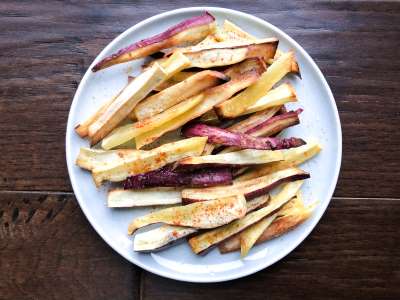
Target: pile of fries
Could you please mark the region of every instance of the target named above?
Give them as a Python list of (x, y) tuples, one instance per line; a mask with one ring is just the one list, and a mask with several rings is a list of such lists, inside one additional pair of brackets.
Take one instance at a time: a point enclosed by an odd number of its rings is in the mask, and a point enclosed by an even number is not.
[[(127, 229), (130, 235), (149, 224), (162, 223), (161, 227), (134, 234), (134, 250), (147, 252), (159, 250), (179, 239), (186, 238), (194, 253), (203, 254), (216, 245), (222, 253), (240, 250), (245, 257), (253, 246), (285, 233), (305, 221), (311, 214), (316, 204), (305, 206), (300, 191), (303, 181), (311, 176), (298, 166), (322, 150), (317, 141), (305, 141), (296, 137), (284, 138), (279, 135), (284, 129), (298, 124), (302, 109), (287, 111), (285, 104), (297, 101), (296, 92), (290, 84), (280, 82), (289, 73), (301, 75), (293, 52), (280, 52), (277, 38), (257, 39), (226, 19), (218, 28), (213, 16), (207, 12), (182, 22), (157, 35), (135, 43), (102, 60), (93, 67), (94, 72), (122, 63), (141, 58), (152, 58), (143, 67), (139, 76), (129, 78), (128, 83), (115, 97), (106, 102), (86, 120), (76, 126), (76, 132), (83, 138), (88, 138), (93, 148), (82, 148), (76, 162), (78, 166), (91, 172), (97, 188), (105, 182), (118, 182), (122, 187), (109, 190), (107, 202), (109, 207), (169, 206), (133, 220)], [(174, 133), (172, 141), (165, 142), (166, 133)]]

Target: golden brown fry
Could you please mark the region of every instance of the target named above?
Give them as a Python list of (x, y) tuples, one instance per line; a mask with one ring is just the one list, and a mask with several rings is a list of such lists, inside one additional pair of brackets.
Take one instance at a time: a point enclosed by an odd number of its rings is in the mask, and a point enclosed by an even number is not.
[(304, 145), (296, 148), (288, 149), (285, 152), (283, 161), (269, 163), (258, 167), (255, 167), (246, 173), (236, 178), (234, 181), (237, 182), (245, 181), (276, 172), (293, 166), (297, 166), (308, 160), (320, 152), (322, 148), (320, 144), (315, 141), (310, 141)]
[(241, 233), (240, 234), (240, 246), (241, 256), (243, 257), (247, 256), (248, 253), (262, 233), (266, 230), (276, 218), (278, 214), (273, 214), (273, 215), (265, 218), (247, 228)]
[(267, 39), (265, 40), (260, 40), (256, 42), (237, 44), (229, 44), (225, 45), (224, 43), (215, 44), (211, 45), (212, 49), (197, 49), (193, 47), (190, 52), (183, 52), (191, 62), (191, 67), (206, 68), (236, 64), (246, 59), (254, 57), (260, 57), (265, 61), (274, 56), (276, 51), (278, 41), (275, 39)]
[(216, 108), (216, 112), (220, 115), (227, 118), (233, 118), (242, 114), (250, 106), (257, 102), (261, 98), (266, 95), (271, 88), (289, 72), (291, 63), (294, 59), (294, 52), (290, 52), (282, 56), (267, 69), (256, 83), (232, 98), (220, 104)]
[[(306, 207), (305, 208), (304, 204), (296, 197), (289, 202), (278, 212), (279, 216), (266, 229), (257, 240), (255, 244), (259, 244), (277, 237), (295, 228), (301, 224), (308, 219), (311, 215), (316, 206), (317, 202), (313, 203), (313, 204)], [(219, 251), (222, 253), (227, 253), (239, 250), (240, 248), (240, 235), (238, 234), (222, 242), (219, 246)]]
[(119, 95), (105, 110), (89, 127), (89, 136), (91, 140), (91, 145), (95, 144), (103, 138), (115, 128), (120, 122), (126, 118), (139, 101), (143, 99), (151, 90), (166, 78), (166, 74), (163, 68), (162, 68), (157, 64), (152, 68), (138, 76), (129, 84), (122, 91)]
[(226, 186), (220, 186), (204, 188), (190, 188), (182, 190), (182, 199), (192, 199), (197, 201), (215, 199), (224, 196), (229, 196), (243, 194), (247, 197), (250, 196), (268, 193), (270, 189), (275, 187), (277, 183), (281, 183), (285, 179), (297, 180), (309, 177), (307, 173), (297, 168), (290, 168), (278, 171), (274, 173), (245, 181), (237, 182), (227, 188)]
[(288, 83), (284, 83), (275, 88), (271, 90), (263, 97), (258, 100), (252, 105), (246, 108), (246, 109), (241, 115), (251, 114), (252, 113), (265, 110), (266, 109), (283, 105), (289, 102), (297, 102), (297, 96), (295, 90), (292, 85)]
[(133, 139), (137, 136), (146, 132), (150, 131), (155, 128), (159, 127), (166, 123), (170, 120), (184, 113), (192, 108), (199, 103), (202, 99), (197, 97), (193, 97), (183, 101), (164, 111), (163, 112), (141, 120), (135, 123), (122, 126), (115, 129), (107, 136), (103, 139), (101, 145), (103, 149), (112, 149)]
[(166, 224), (184, 226), (202, 229), (213, 228), (226, 224), (236, 219), (243, 217), (246, 213), (246, 201), (243, 196), (227, 197), (205, 202), (195, 203), (183, 206), (168, 208), (157, 211), (135, 219), (129, 224), (128, 230), (128, 234), (132, 234), (139, 228), (152, 224), (161, 222)]
[(223, 74), (217, 71), (205, 70), (194, 75), (154, 95), (147, 98), (138, 104), (134, 110), (134, 112), (138, 120), (142, 120), (153, 116), (164, 111), (169, 108), (177, 104), (183, 100), (196, 95), (206, 89), (215, 86), (223, 80), (229, 79)]
[(95, 149), (87, 148), (81, 148), (78, 156), (76, 160), (76, 165), (84, 169), (88, 170), (92, 170), (96, 168), (109, 166), (118, 163), (122, 163), (128, 158), (133, 158), (138, 156), (138, 150), (128, 149), (123, 149), (107, 151)]
[(216, 105), (229, 98), (237, 92), (243, 89), (256, 81), (259, 76), (258, 71), (253, 70), (243, 74), (243, 75), (228, 82), (210, 89), (194, 97), (202, 97), (203, 99), (200, 104), (199, 104), (192, 109), (160, 127), (139, 136), (135, 138), (137, 150), (146, 145), (151, 143), (161, 136), (165, 133), (178, 128), (185, 124), (189, 121), (201, 116), (203, 114), (211, 109)]
[(168, 164), (189, 156), (199, 156), (203, 151), (207, 138), (201, 137), (195, 137), (166, 144), (154, 149), (147, 151), (137, 151), (135, 157), (122, 157), (123, 161), (118, 161), (106, 166), (97, 167), (92, 170), (92, 175), (97, 187), (105, 180), (112, 181), (121, 181), (130, 176), (148, 172), (154, 170), (158, 169)]

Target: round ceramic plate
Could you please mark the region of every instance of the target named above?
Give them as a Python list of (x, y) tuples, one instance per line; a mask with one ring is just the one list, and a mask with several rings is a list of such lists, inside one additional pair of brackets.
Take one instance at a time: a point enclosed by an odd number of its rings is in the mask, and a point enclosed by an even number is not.
[[(248, 275), (270, 266), (288, 254), (305, 239), (320, 219), (327, 207), (334, 191), (338, 176), (341, 162), (341, 149), (342, 145), (340, 121), (334, 99), (327, 83), (318, 67), (304, 49), (282, 31), (265, 21), (245, 13), (221, 8), (200, 7), (174, 10), (150, 18), (132, 27), (120, 35), (103, 50), (86, 72), (78, 88), (70, 109), (66, 135), (66, 154), (69, 173), (74, 192), (84, 213), (99, 235), (114, 249), (129, 261), (149, 271), (162, 276), (178, 280), (196, 282), (214, 282), (230, 280)], [(80, 138), (74, 131), (74, 126), (87, 117), (101, 104), (117, 93), (127, 83), (127, 75), (140, 71), (141, 60), (118, 65), (95, 73), (91, 71), (92, 66), (102, 58), (133, 42), (153, 35), (163, 31), (170, 26), (192, 16), (199, 14), (206, 10), (213, 14), (220, 24), (227, 18), (257, 37), (278, 37), (280, 50), (294, 49), (301, 70), (302, 80), (292, 75), (284, 79), (293, 84), (298, 94), (299, 101), (290, 107), (303, 107), (304, 111), (300, 116), (301, 124), (287, 130), (284, 135), (318, 139), (324, 148), (320, 154), (301, 167), (311, 173), (311, 179), (307, 179), (302, 189), (305, 201), (320, 201), (311, 218), (294, 230), (278, 238), (254, 247), (246, 258), (241, 259), (239, 252), (221, 255), (216, 248), (205, 256), (195, 256), (185, 242), (160, 252), (149, 254), (137, 253), (133, 251), (133, 238), (127, 235), (127, 226), (132, 219), (146, 213), (148, 209), (111, 209), (106, 207), (106, 196), (107, 186), (96, 189), (89, 172), (82, 170), (74, 164), (80, 147), (88, 147), (88, 141)]]

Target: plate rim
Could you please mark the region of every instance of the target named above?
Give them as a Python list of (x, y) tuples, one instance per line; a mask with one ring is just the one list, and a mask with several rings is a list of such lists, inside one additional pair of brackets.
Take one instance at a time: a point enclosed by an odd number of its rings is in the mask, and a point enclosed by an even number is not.
[[(340, 171), (342, 159), (342, 129), (339, 114), (333, 94), (324, 76), (318, 66), (307, 52), (292, 38), (282, 30), (268, 22), (256, 16), (237, 10), (219, 7), (200, 6), (175, 9), (171, 10), (155, 15), (143, 20), (127, 29), (112, 40), (96, 57), (86, 71), (79, 84), (69, 109), (65, 140), (65, 147), (68, 173), (74, 194), (83, 213), (91, 225), (100, 237), (115, 251), (131, 263), (145, 270), (163, 277), (186, 282), (203, 283), (224, 282), (248, 276), (266, 268), (276, 263), (293, 251), (296, 248), (308, 237), (320, 221), (332, 199), (337, 183)], [(83, 196), (79, 193), (78, 184), (73, 174), (73, 165), (70, 155), (72, 146), (70, 142), (71, 136), (74, 132), (74, 125), (72, 122), (72, 114), (75, 110), (83, 88), (87, 81), (92, 68), (109, 50), (116, 43), (122, 40), (133, 31), (160, 18), (167, 18), (176, 14), (185, 13), (193, 13), (207, 10), (213, 12), (225, 13), (240, 16), (248, 19), (279, 33), (295, 47), (295, 50), (301, 53), (316, 73), (328, 94), (328, 103), (332, 109), (336, 126), (336, 137), (338, 142), (337, 155), (335, 166), (334, 174), (325, 197), (329, 200), (322, 203), (320, 215), (304, 231), (304, 233), (291, 243), (290, 246), (280, 253), (273, 262), (261, 263), (254, 267), (249, 267), (239, 272), (233, 272), (229, 274), (218, 277), (200, 277), (193, 275), (160, 270), (153, 266), (141, 262), (140, 259), (135, 259), (120, 252), (114, 245), (112, 239), (107, 238), (92, 216), (81, 203)]]

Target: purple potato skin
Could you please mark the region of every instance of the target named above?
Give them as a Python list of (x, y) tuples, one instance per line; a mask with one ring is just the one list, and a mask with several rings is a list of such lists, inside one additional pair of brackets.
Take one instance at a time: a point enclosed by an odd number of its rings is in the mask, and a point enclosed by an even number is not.
[(290, 138), (268, 137), (254, 137), (248, 134), (233, 132), (220, 128), (198, 123), (199, 124), (194, 124), (187, 127), (182, 130), (182, 134), (186, 137), (203, 136), (208, 137), (208, 143), (229, 146), (234, 146), (244, 149), (275, 150), (284, 149), (298, 147), (305, 144), (305, 141), (299, 138), (292, 137)]
[(213, 168), (198, 170), (194, 172), (184, 173), (174, 170), (172, 165), (169, 165), (160, 169), (146, 173), (128, 177), (124, 183), (124, 189), (138, 189), (154, 187), (207, 187), (219, 185), (228, 185), (232, 183), (232, 173), (230, 168)]
[[(247, 201), (258, 197), (266, 194), (276, 187), (282, 184), (287, 182), (291, 182), (299, 180), (302, 180), (310, 178), (310, 174), (306, 173), (302, 173), (300, 174), (296, 174), (276, 181), (271, 184), (257, 190), (251, 192), (244, 195)], [(207, 201), (207, 200), (198, 199), (184, 198), (183, 197), (182, 202), (184, 205), (194, 203), (196, 202)]]
[[(171, 38), (175, 35), (182, 32), (193, 28), (211, 23), (215, 21), (215, 19), (212, 15), (206, 12), (204, 14), (190, 18), (179, 23), (169, 28), (165, 31), (152, 37), (141, 40), (130, 45), (105, 58), (95, 65), (92, 69), (93, 72), (95, 72), (112, 65), (118, 63), (118, 59), (123, 55), (130, 53), (132, 54), (133, 59), (141, 57), (134, 57), (134, 52), (139, 49), (143, 49), (158, 43), (162, 43)], [(154, 52), (150, 52), (144, 56), (150, 55), (162, 49), (162, 46), (161, 49), (155, 48)]]
[[(274, 116), (263, 122), (259, 123), (255, 126), (246, 130), (245, 133), (254, 136), (260, 136), (256, 133), (261, 132), (265, 132), (262, 136), (268, 136), (276, 134), (284, 129), (289, 127), (300, 123), (299, 114), (304, 110), (298, 109), (294, 111), (285, 112), (281, 114)], [(268, 128), (272, 128), (269, 131)]]

